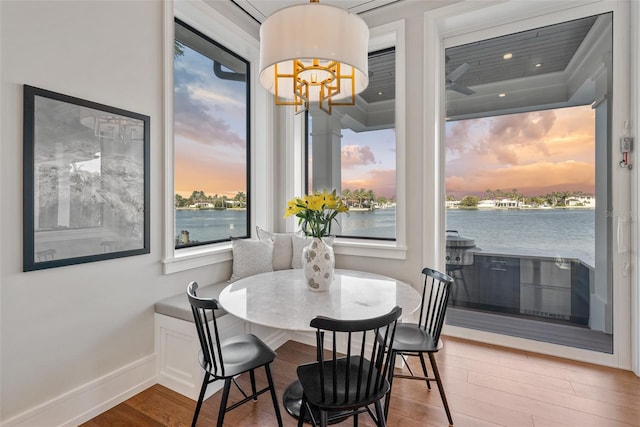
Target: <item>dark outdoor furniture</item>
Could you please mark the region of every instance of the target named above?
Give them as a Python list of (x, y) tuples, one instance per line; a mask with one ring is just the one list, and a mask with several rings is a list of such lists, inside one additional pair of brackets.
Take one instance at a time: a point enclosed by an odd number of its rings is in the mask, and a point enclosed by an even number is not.
[[(447, 305), (451, 291), (451, 287), (454, 279), (447, 275), (429, 268), (424, 268), (422, 272), (424, 279), (419, 319), (417, 324), (404, 323), (398, 324), (392, 346), (390, 348), (392, 366), (395, 366), (396, 356), (400, 355), (404, 360), (410, 375), (395, 374), (392, 368), (389, 373), (389, 383), (392, 390), (394, 378), (402, 378), (426, 381), (427, 389), (431, 389), (431, 379), (436, 381), (449, 423), (453, 426), (453, 421), (435, 358), (433, 354), (443, 348), (439, 338), (444, 322)], [(406, 361), (405, 356), (414, 356), (419, 357), (423, 373), (422, 377), (414, 374)], [(424, 354), (428, 354), (434, 376), (429, 378), (425, 361)], [(391, 390), (385, 402), (385, 418), (388, 414), (391, 394)]]
[[(204, 378), (192, 422), (195, 427), (207, 386), (211, 383), (218, 380), (224, 380), (224, 387), (218, 415), (217, 426), (221, 427), (226, 413), (251, 400), (256, 400), (258, 396), (266, 391), (270, 391), (279, 427), (283, 425), (270, 368), (270, 363), (274, 360), (276, 353), (257, 337), (251, 334), (236, 336), (225, 339), (220, 339), (217, 324), (217, 319), (214, 312), (220, 308), (217, 300), (212, 298), (199, 298), (196, 293), (198, 286), (196, 282), (191, 282), (187, 288), (187, 295), (193, 312), (194, 320), (201, 346), (199, 361), (204, 371)], [(236, 382), (235, 377), (249, 371), (252, 391), (251, 395), (247, 395)], [(255, 369), (264, 366), (268, 382), (268, 386), (260, 390), (256, 390)], [(236, 385), (245, 398), (227, 407), (230, 388), (232, 382)]]
[[(403, 311), (397, 305), (387, 314), (374, 318), (358, 320), (340, 320), (319, 316), (310, 321), (311, 327), (316, 328), (317, 350), (317, 362), (298, 366), (297, 374), (303, 390), (303, 395), (298, 422), (299, 427), (303, 424), (307, 412), (312, 424), (324, 427), (336, 417), (341, 419), (352, 415), (357, 426), (359, 413), (367, 412), (379, 427), (387, 426), (381, 402), (390, 387), (387, 378), (391, 369), (389, 352), (385, 351), (385, 344), (390, 343), (393, 339), (397, 321)], [(341, 343), (346, 345), (345, 350), (346, 354), (338, 352), (338, 347)], [(324, 354), (325, 338), (332, 350)], [(370, 405), (375, 405), (375, 415), (371, 409)], [(318, 421), (314, 413), (319, 415)]]

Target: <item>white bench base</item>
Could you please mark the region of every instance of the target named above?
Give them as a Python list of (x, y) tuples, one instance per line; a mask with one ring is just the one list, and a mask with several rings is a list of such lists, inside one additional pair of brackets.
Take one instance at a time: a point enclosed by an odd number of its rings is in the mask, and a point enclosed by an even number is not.
[[(157, 382), (162, 385), (187, 397), (197, 401), (204, 376), (204, 372), (198, 362), (198, 354), (200, 350), (200, 345), (194, 323), (160, 314), (155, 313), (155, 350), (157, 357)], [(243, 320), (228, 314), (217, 318), (218, 326), (222, 336), (231, 336), (245, 333)], [(223, 382), (215, 382), (207, 388), (205, 399), (223, 387)]]

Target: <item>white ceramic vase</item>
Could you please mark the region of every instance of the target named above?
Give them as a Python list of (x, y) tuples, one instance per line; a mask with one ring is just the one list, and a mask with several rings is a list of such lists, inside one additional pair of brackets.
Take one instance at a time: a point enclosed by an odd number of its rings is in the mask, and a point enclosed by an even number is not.
[(333, 279), (333, 275), (335, 264), (334, 252), (332, 247), (327, 244), (320, 238), (313, 238), (311, 243), (302, 250), (302, 266), (306, 284), (311, 291), (325, 291), (329, 290)]

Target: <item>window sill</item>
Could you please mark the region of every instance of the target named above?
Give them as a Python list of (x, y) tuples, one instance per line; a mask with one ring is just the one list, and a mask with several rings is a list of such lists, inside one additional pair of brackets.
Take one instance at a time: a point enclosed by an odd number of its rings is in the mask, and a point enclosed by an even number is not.
[[(211, 265), (232, 260), (232, 251), (230, 242), (226, 242), (214, 245), (192, 248), (188, 248), (177, 250), (173, 258), (167, 258), (162, 261), (163, 269), (163, 274), (171, 274), (192, 269)], [(336, 255), (342, 255), (405, 260), (407, 250), (406, 246), (399, 246), (393, 241), (349, 239), (340, 238), (336, 240), (333, 246)]]
[(397, 241), (373, 240), (350, 239), (344, 238), (337, 238), (333, 246), (335, 255), (343, 255), (392, 259), (397, 259), (402, 260), (406, 259), (407, 246), (399, 245)]
[(163, 268), (163, 274), (170, 274), (228, 261), (232, 261), (232, 251), (230, 242), (227, 242), (218, 244), (192, 248), (188, 248), (176, 250), (173, 258), (169, 258), (162, 260)]

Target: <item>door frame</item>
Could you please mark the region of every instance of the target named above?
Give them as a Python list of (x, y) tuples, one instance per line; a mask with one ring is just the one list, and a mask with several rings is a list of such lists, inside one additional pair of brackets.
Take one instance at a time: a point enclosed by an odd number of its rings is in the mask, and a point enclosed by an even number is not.
[(630, 2), (601, 1), (581, 2), (489, 2), (464, 1), (451, 6), (426, 12), (424, 16), (424, 123), (425, 141), (437, 141), (424, 147), (424, 162), (434, 167), (425, 169), (423, 191), (424, 209), (424, 265), (442, 265), (444, 259), (445, 199), (444, 180), (445, 152), (444, 147), (445, 97), (444, 84), (444, 52), (446, 47), (458, 45), (607, 12), (613, 12), (613, 87), (611, 140), (614, 146), (610, 154), (612, 213), (615, 217), (613, 249), (615, 253), (612, 264), (614, 353), (609, 354), (446, 325), (445, 334), (514, 348), (626, 369), (637, 369), (638, 337), (632, 335), (632, 296), (637, 295), (637, 281), (631, 281), (634, 270), (631, 266), (635, 260), (631, 256), (631, 221), (637, 212), (632, 201), (631, 185), (638, 172), (616, 167), (619, 157), (616, 144), (625, 130), (624, 123), (630, 120), (629, 101), (630, 84), (629, 63), (637, 59), (637, 54), (630, 53)]

